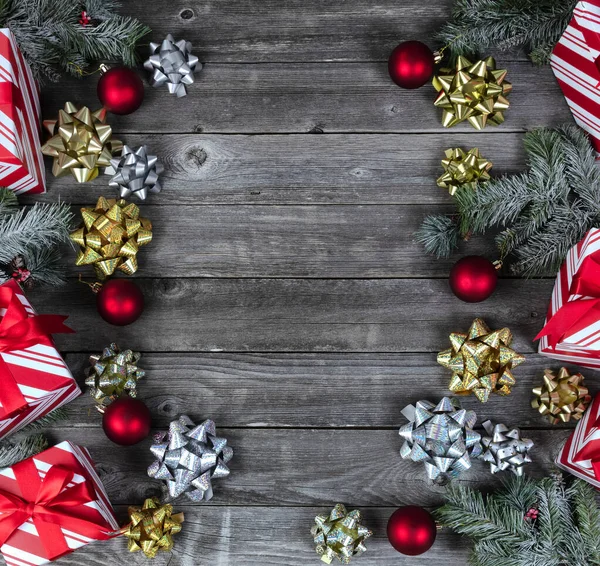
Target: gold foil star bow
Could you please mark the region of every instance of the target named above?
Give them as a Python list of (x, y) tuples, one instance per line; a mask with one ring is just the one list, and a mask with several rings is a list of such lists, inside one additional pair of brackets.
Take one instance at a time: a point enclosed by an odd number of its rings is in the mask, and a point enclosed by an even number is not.
[(173, 536), (181, 531), (184, 518), (184, 513), (173, 514), (173, 508), (171, 504), (161, 505), (157, 497), (146, 499), (142, 507), (136, 506), (129, 507), (128, 512), (131, 523), (121, 529), (122, 534), (128, 538), (128, 550), (132, 552), (143, 551), (147, 557), (154, 558), (159, 551), (171, 551), (174, 545)]
[(445, 172), (437, 179), (437, 185), (442, 188), (448, 189), (450, 195), (454, 195), (459, 188), (472, 189), (476, 189), (478, 183), (488, 181), (490, 178), (489, 171), (492, 166), (492, 162), (481, 157), (478, 149), (474, 148), (466, 152), (460, 148), (450, 148), (445, 151), (446, 158), (441, 162)]
[(512, 334), (508, 328), (503, 328), (492, 332), (482, 319), (476, 318), (473, 322), (467, 334), (463, 333), (450, 333), (451, 348), (440, 352), (437, 357), (438, 363), (447, 368), (451, 369), (453, 373), (449, 386), (450, 390), (457, 394), (474, 394), (482, 402), (487, 402), (491, 393), (502, 395), (510, 394), (511, 388), (516, 382), (512, 373), (512, 369), (524, 361), (525, 357), (510, 348), (512, 341)]
[(549, 368), (544, 371), (543, 384), (533, 389), (534, 398), (531, 403), (532, 407), (536, 409), (552, 424), (556, 424), (560, 422), (568, 422), (572, 419), (577, 420), (581, 419), (592, 398), (584, 382), (584, 376), (580, 373), (570, 375), (566, 368), (562, 367), (556, 376)]
[(94, 112), (84, 105), (80, 110), (73, 104), (67, 101), (63, 110), (59, 111), (58, 120), (44, 120), (44, 126), (52, 136), (42, 147), (42, 153), (54, 158), (52, 171), (55, 176), (59, 177), (71, 173), (78, 182), (82, 183), (92, 180), (98, 176), (100, 167), (108, 167), (113, 153), (122, 150), (122, 141), (112, 139), (112, 129), (105, 121), (107, 111), (103, 108)]
[(89, 358), (91, 366), (85, 369), (86, 380), (85, 384), (90, 387), (90, 394), (100, 406), (106, 406), (125, 393), (131, 397), (137, 397), (137, 381), (145, 376), (145, 371), (138, 367), (137, 363), (141, 357), (140, 353), (129, 349), (121, 351), (117, 344), (113, 343), (99, 355), (93, 355)]
[(311, 529), (311, 533), (314, 538), (317, 553), (326, 564), (330, 564), (335, 557), (343, 564), (349, 564), (351, 559), (367, 551), (363, 542), (374, 534), (361, 523), (361, 515), (359, 510), (347, 511), (345, 506), (337, 503), (329, 515), (319, 515), (315, 517), (315, 524)]
[(95, 208), (82, 208), (81, 212), (84, 225), (70, 234), (70, 239), (81, 247), (76, 260), (76, 265), (94, 265), (97, 277), (102, 280), (113, 274), (117, 269), (129, 275), (137, 272), (137, 254), (140, 247), (149, 243), (152, 239), (152, 224), (148, 219), (140, 217), (139, 209), (135, 204), (122, 200), (107, 199), (100, 196)]
[(454, 69), (448, 68), (440, 68), (440, 73), (433, 78), (433, 86), (439, 92), (434, 105), (443, 109), (442, 118), (442, 125), (449, 128), (467, 119), (476, 130), (482, 130), (487, 124), (498, 125), (504, 121), (504, 113), (508, 108), (510, 103), (506, 98), (512, 89), (512, 85), (505, 80), (507, 74), (507, 70), (497, 70), (495, 59), (491, 57), (472, 63), (464, 57), (459, 56)]

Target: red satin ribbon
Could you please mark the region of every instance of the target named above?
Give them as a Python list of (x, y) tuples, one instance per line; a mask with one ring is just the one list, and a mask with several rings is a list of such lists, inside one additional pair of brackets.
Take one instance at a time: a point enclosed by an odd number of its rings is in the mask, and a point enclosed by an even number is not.
[(581, 295), (592, 298), (575, 300), (564, 303), (555, 313), (536, 337), (535, 341), (547, 335), (550, 347), (554, 349), (565, 337), (573, 334), (591, 325), (600, 320), (600, 252), (595, 252), (584, 259), (580, 268), (573, 278), (569, 290), (569, 295)]
[[(49, 336), (54, 333), (71, 333), (75, 331), (65, 325), (64, 320), (68, 317), (57, 315), (37, 315), (30, 318), (17, 295), (19, 288), (17, 283), (12, 281), (0, 287), (0, 308), (5, 308), (6, 312), (0, 322), (0, 352), (8, 352), (14, 350), (26, 348), (39, 343), (49, 343)], [(0, 387), (0, 401), (5, 412), (4, 419), (13, 416), (27, 406), (27, 402), (19, 389), (18, 384), (9, 367), (0, 356), (0, 376), (2, 380), (2, 387)]]
[(112, 534), (106, 532), (105, 528), (82, 516), (77, 509), (86, 503), (96, 500), (95, 490), (89, 479), (70, 488), (66, 487), (73, 480), (74, 472), (61, 466), (52, 466), (42, 481), (31, 457), (11, 467), (17, 479), (22, 497), (0, 490), (0, 546), (4, 544), (22, 523), (32, 519), (48, 557), (51, 560), (71, 551), (62, 532), (61, 527), (92, 539), (105, 540), (112, 538)]

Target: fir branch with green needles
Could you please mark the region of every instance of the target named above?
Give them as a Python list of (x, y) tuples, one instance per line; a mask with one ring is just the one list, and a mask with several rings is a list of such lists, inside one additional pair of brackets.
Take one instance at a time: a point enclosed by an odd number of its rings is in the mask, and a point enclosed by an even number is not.
[(454, 58), (460, 55), (486, 55), (490, 49), (508, 50), (518, 48), (526, 48), (533, 62), (539, 64), (547, 64), (552, 50), (566, 28), (572, 16), (577, 0), (456, 0), (452, 21), (446, 24), (437, 35), (437, 39), (447, 46), (450, 53)]
[[(574, 479), (569, 487), (565, 484), (561, 474), (555, 473), (549, 477), (539, 480), (511, 477), (498, 492), (484, 496), (477, 490), (460, 485), (451, 485), (446, 492), (446, 504), (434, 512), (436, 518), (442, 525), (472, 539), (474, 544), (469, 560), (470, 566), (587, 566), (600, 565), (600, 509), (596, 502), (594, 490), (582, 480)], [(532, 509), (537, 510), (537, 518), (528, 518), (527, 513)]]
[[(120, 6), (120, 2), (113, 0), (0, 0), (0, 27), (8, 27), (14, 33), (20, 49), (38, 80), (49, 79), (56, 82), (64, 72), (80, 77), (90, 65), (102, 61), (117, 61), (129, 66), (136, 64), (136, 43), (150, 32), (150, 28), (133, 18), (119, 15), (115, 12)], [(84, 11), (90, 19), (90, 24), (79, 23)]]
[(500, 230), (495, 239), (501, 260), (509, 259), (512, 274), (530, 277), (555, 274), (571, 247), (577, 243), (589, 229), (600, 224), (600, 170), (596, 163), (596, 155), (585, 133), (573, 124), (553, 129), (543, 128), (530, 131), (525, 135), (524, 144), (528, 157), (529, 171), (493, 179), (473, 190), (458, 190), (454, 197), (458, 210), (456, 217), (428, 216), (414, 237), (425, 246), (426, 251), (440, 257), (448, 257), (461, 238), (468, 238), (472, 234), (483, 234), (490, 230)]
[(17, 256), (22, 256), (34, 282), (47, 285), (60, 285), (65, 281), (60, 266), (61, 256), (59, 246), (62, 242), (67, 242), (73, 216), (69, 206), (63, 203), (44, 204), (38, 203), (28, 208), (18, 208), (17, 199), (13, 192), (5, 188), (0, 188), (0, 268), (0, 282), (8, 279), (11, 275), (10, 263)]

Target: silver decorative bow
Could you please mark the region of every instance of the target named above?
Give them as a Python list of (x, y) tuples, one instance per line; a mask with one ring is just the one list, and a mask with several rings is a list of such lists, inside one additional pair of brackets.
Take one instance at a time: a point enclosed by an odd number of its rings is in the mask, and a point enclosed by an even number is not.
[(197, 57), (191, 54), (192, 46), (190, 42), (183, 40), (175, 42), (172, 35), (168, 34), (161, 44), (150, 42), (150, 56), (144, 63), (144, 68), (153, 73), (149, 83), (156, 88), (166, 83), (170, 93), (182, 97), (187, 94), (186, 86), (194, 83), (194, 71), (203, 68)]
[(233, 458), (233, 449), (227, 445), (227, 440), (216, 436), (215, 422), (207, 420), (196, 426), (188, 416), (184, 415), (169, 424), (169, 432), (162, 432), (155, 435), (153, 444), (150, 449), (157, 459), (148, 469), (148, 475), (152, 478), (165, 480), (170, 499), (173, 499), (184, 493), (190, 500), (197, 502), (210, 500), (213, 495), (211, 480), (226, 477), (231, 473), (226, 464)]
[(424, 463), (428, 478), (440, 484), (445, 483), (471, 467), (471, 459), (479, 456), (482, 451), (480, 434), (472, 430), (477, 418), (475, 411), (462, 409), (458, 400), (445, 397), (436, 405), (426, 400), (417, 401), (416, 406), (408, 405), (401, 412), (410, 422), (400, 428), (399, 434), (405, 440), (399, 452), (402, 458)]
[(113, 176), (109, 181), (109, 186), (120, 191), (120, 198), (128, 198), (132, 193), (137, 196), (144, 201), (149, 193), (158, 193), (161, 189), (159, 178), (164, 169), (156, 156), (148, 154), (146, 145), (141, 146), (135, 151), (125, 144), (120, 158), (111, 159), (109, 167), (105, 169), (105, 173)]
[(533, 440), (522, 438), (519, 429), (515, 428), (509, 430), (507, 426), (503, 424), (494, 424), (489, 420), (482, 425), (489, 436), (484, 436), (481, 441), (486, 450), (480, 457), (486, 462), (490, 463), (490, 469), (491, 473), (495, 473), (499, 471), (509, 470), (518, 476), (522, 476), (524, 472), (524, 465), (533, 461), (529, 455), (529, 451), (534, 445)]

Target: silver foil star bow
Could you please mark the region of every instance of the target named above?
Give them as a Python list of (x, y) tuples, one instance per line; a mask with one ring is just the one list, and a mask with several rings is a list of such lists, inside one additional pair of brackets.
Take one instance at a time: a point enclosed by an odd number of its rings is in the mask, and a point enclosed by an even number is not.
[(111, 159), (109, 167), (105, 169), (105, 173), (113, 175), (108, 184), (120, 192), (120, 198), (127, 198), (134, 193), (141, 201), (146, 199), (148, 193), (157, 193), (161, 191), (159, 176), (164, 169), (157, 156), (148, 154), (146, 145), (141, 146), (134, 151), (126, 144), (122, 149), (121, 157)]
[(488, 436), (483, 437), (481, 441), (486, 451), (479, 457), (490, 464), (490, 469), (491, 473), (496, 473), (500, 471), (508, 470), (518, 476), (522, 476), (524, 472), (524, 464), (532, 462), (528, 452), (533, 448), (534, 444), (532, 440), (521, 437), (519, 429), (515, 428), (509, 430), (507, 426), (503, 424), (494, 424), (489, 420), (482, 424)]

